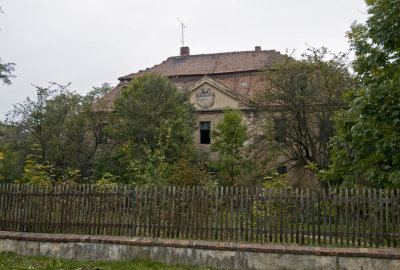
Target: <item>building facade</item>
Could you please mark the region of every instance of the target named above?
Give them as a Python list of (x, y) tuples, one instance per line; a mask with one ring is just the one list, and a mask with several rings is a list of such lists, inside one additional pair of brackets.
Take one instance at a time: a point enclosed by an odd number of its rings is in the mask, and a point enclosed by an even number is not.
[(259, 72), (265, 68), (270, 68), (271, 63), (277, 58), (282, 57), (279, 52), (272, 50), (263, 50), (257, 45), (254, 50), (250, 51), (231, 52), (208, 54), (190, 55), (189, 47), (182, 47), (179, 56), (170, 57), (161, 63), (152, 67), (119, 78), (120, 83), (111, 91), (102, 98), (102, 102), (107, 109), (111, 109), (114, 99), (118, 97), (122, 88), (130, 84), (132, 79), (145, 73), (156, 72), (166, 77), (175, 84), (179, 91), (190, 91), (190, 99), (197, 111), (198, 115), (198, 129), (195, 134), (195, 146), (202, 151), (209, 151), (211, 141), (210, 136), (210, 132), (213, 127), (221, 118), (225, 107), (229, 107), (241, 110), (244, 114), (246, 123), (251, 127), (254, 121), (254, 111), (251, 105), (251, 96), (260, 85), (259, 78)]

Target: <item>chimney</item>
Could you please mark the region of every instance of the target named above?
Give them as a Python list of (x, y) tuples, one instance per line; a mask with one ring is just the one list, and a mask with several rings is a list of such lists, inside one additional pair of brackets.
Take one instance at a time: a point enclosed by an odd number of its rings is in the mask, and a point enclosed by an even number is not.
[(181, 47), (180, 50), (180, 56), (183, 56), (190, 55), (190, 51), (189, 47)]
[(261, 51), (261, 46), (255, 46), (255, 51)]

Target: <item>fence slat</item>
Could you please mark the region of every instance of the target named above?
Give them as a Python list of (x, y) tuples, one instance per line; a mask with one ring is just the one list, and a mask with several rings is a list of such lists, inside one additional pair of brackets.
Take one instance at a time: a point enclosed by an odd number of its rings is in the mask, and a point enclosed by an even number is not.
[(273, 198), (275, 198), (274, 203), (275, 207), (274, 208), (274, 218), (273, 216), (274, 224), (274, 242), (277, 243), (278, 241), (278, 216), (277, 211), (278, 213), (278, 207), (280, 207), (280, 204), (278, 200), (276, 200), (276, 199), (278, 195), (277, 189), (273, 189)]
[(197, 186), (195, 188), (195, 206), (194, 210), (195, 214), (195, 238), (198, 239), (199, 239), (200, 231), (200, 206), (201, 208), (200, 201), (200, 188), (201, 187)]
[(254, 188), (252, 187), (250, 188), (249, 201), (250, 201), (249, 204), (248, 210), (250, 214), (250, 241), (253, 242), (254, 228), (253, 223), (254, 225), (254, 210), (253, 212), (254, 204)]
[(329, 235), (329, 244), (332, 245), (332, 224), (331, 220), (332, 214), (332, 193), (329, 189), (328, 192), (328, 208), (329, 210), (328, 215), (328, 219)]
[(317, 211), (316, 215), (317, 229), (317, 242), (319, 246), (321, 243), (321, 203), (320, 190), (317, 190)]
[(344, 191), (344, 212), (345, 210), (344, 214), (345, 230), (346, 230), (344, 234), (344, 238), (346, 241), (348, 247), (349, 243), (349, 207), (349, 193), (347, 187)]
[(238, 241), (239, 237), (239, 232), (240, 234), (239, 228), (240, 224), (239, 221), (239, 217), (241, 209), (239, 206), (240, 206), (239, 192), (239, 188), (237, 185), (235, 188), (235, 193), (234, 204), (236, 209), (238, 209), (237, 213), (236, 211), (235, 222), (235, 241)]
[(177, 187), (177, 210), (176, 225), (176, 237), (179, 238), (180, 236), (180, 226), (182, 214), (181, 211), (182, 211), (181, 208), (182, 204), (181, 202), (182, 194), (181, 187)]
[(397, 199), (396, 197), (397, 205), (397, 221), (398, 231), (397, 229), (398, 235), (398, 242), (400, 247), (400, 189), (397, 189)]
[(220, 208), (220, 240), (223, 240), (224, 230), (224, 187), (222, 186), (220, 188), (221, 190), (221, 192), (220, 201), (221, 199)]
[(378, 193), (376, 189), (373, 190), (374, 196), (374, 211), (375, 229), (375, 246), (378, 247), (379, 247), (379, 214), (378, 209), (379, 211)]
[(249, 225), (248, 227), (249, 214), (251, 214), (249, 208), (249, 191), (248, 187), (246, 187), (245, 192), (245, 241), (249, 241)]
[[(4, 201), (5, 197), (5, 189), (6, 185), (2, 184), (1, 186), (0, 184), (0, 191), (1, 195), (0, 200), (0, 230), (5, 230), (4, 222), (4, 218), (3, 214), (5, 211), (5, 205)], [(26, 231), (26, 222), (25, 225), (24, 231)], [(26, 210), (26, 207), (25, 208)]]
[(257, 186), (255, 189), (255, 201), (256, 215), (255, 230), (256, 238), (256, 242), (259, 242), (259, 232), (260, 234), (259, 227), (259, 191)]
[(388, 193), (389, 192), (385, 191), (385, 211), (386, 217), (385, 221), (386, 225), (386, 232), (387, 246), (390, 247), (391, 245), (390, 233), (389, 228), (390, 223), (389, 218), (389, 208), (388, 206), (389, 202)]
[[(210, 189), (209, 188), (205, 188), (205, 196), (204, 200), (205, 210), (205, 222), (204, 220), (205, 228), (205, 237), (202, 239), (208, 239), (209, 237), (209, 224), (210, 226), (209, 219), (209, 193)], [(204, 191), (204, 188), (203, 189)]]
[(326, 190), (324, 189), (322, 189), (322, 204), (321, 213), (323, 221), (323, 243), (326, 244), (327, 242), (328, 235), (327, 226), (327, 199)]
[(368, 217), (369, 223), (369, 235), (370, 239), (369, 243), (372, 248), (373, 244), (373, 220), (372, 201), (373, 203), (372, 194), (372, 190), (370, 189), (368, 189), (368, 193), (369, 209), (369, 213)]
[(297, 210), (298, 206), (298, 200), (297, 187), (296, 189), (292, 189), (291, 193), (292, 199), (292, 222), (291, 229), (292, 233), (291, 238), (291, 243), (297, 243), (298, 238), (297, 237), (297, 232), (298, 214)]
[(391, 221), (392, 229), (392, 237), (393, 247), (397, 247), (396, 236), (395, 218), (395, 209), (397, 209), (396, 206), (396, 202), (394, 198), (394, 191), (392, 188), (391, 192), (390, 201), (391, 208), (390, 215), (391, 213), (391, 217), (392, 223)]
[(234, 226), (234, 208), (233, 210), (234, 204), (234, 188), (232, 185), (230, 188), (230, 194), (229, 198), (230, 204), (230, 241), (233, 241), (234, 239), (234, 231), (235, 233)]
[(361, 226), (360, 219), (361, 219), (360, 215), (361, 211), (360, 206), (360, 198), (359, 189), (357, 189), (356, 192), (356, 209), (357, 221), (356, 219), (357, 224), (356, 225), (358, 230), (357, 231), (357, 245), (360, 246), (361, 246)]
[(240, 235), (241, 233), (240, 240), (243, 241), (244, 239), (244, 225), (243, 220), (244, 214), (244, 203), (243, 194), (244, 196), (243, 186), (241, 186), (240, 189)]
[(379, 222), (380, 228), (379, 239), (379, 243), (382, 247), (384, 244), (384, 242), (383, 219), (384, 212), (383, 207), (383, 196), (382, 189), (380, 189), (379, 192), (379, 218), (380, 216)]
[(230, 231), (229, 228), (229, 201), (229, 188), (227, 185), (225, 188), (225, 223), (225, 231), (224, 240), (226, 241), (230, 239), (229, 236)]
[(364, 246), (367, 246), (368, 242), (367, 235), (367, 210), (366, 195), (366, 191), (364, 188), (362, 191), (363, 209), (363, 219), (362, 217), (363, 223), (363, 230), (364, 242)]
[(133, 225), (133, 221), (130, 227), (129, 224), (129, 213), (128, 211), (129, 199), (131, 196), (129, 192), (128, 191), (127, 184), (123, 185), (123, 196), (121, 199), (122, 214), (121, 215), (121, 234), (119, 235), (125, 236), (129, 236), (130, 234), (129, 230)]

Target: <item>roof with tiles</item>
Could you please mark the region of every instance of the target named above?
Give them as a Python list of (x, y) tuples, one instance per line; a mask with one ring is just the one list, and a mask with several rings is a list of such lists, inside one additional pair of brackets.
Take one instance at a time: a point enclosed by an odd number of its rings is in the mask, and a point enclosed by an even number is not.
[(170, 57), (161, 63), (145, 70), (130, 74), (119, 78), (121, 81), (125, 80), (129, 80), (145, 72), (157, 72), (165, 76), (199, 75), (243, 72), (250, 71), (258, 71), (266, 67), (269, 67), (273, 60), (282, 56), (280, 53), (274, 50), (259, 50), (250, 51), (230, 52), (209, 54), (189, 55)]
[(275, 50), (263, 50), (258, 46), (252, 51), (243, 51), (193, 55), (189, 55), (189, 47), (182, 47), (180, 56), (169, 57), (161, 63), (152, 67), (119, 78), (120, 84), (104, 96), (100, 101), (106, 104), (106, 109), (111, 109), (113, 100), (118, 97), (122, 86), (127, 84), (134, 78), (148, 72), (156, 72), (168, 77), (178, 86), (182, 86), (182, 88), (187, 88), (205, 75), (209, 76), (217, 82), (246, 97), (249, 97), (251, 88), (257, 85), (257, 72), (265, 68), (270, 68), (272, 62), (276, 59), (284, 56)]

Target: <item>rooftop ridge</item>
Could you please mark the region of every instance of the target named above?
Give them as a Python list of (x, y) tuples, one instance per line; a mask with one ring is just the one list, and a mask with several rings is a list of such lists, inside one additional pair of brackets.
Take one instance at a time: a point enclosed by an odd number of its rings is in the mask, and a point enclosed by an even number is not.
[[(171, 62), (182, 61), (189, 61), (192, 63), (198, 59), (204, 58), (204, 60), (209, 59), (206, 61), (213, 61), (210, 59), (230, 56), (231, 54), (234, 58), (234, 55), (254, 55), (249, 57), (254, 59), (254, 58), (267, 56), (269, 54), (281, 55), (280, 51), (272, 50), (251, 50), (247, 51), (239, 51), (227, 52), (211, 53), (197, 54), (180, 56), (173, 56), (169, 57), (160, 63), (153, 66), (145, 69), (141, 69), (136, 72), (125, 75), (118, 78), (120, 81), (129, 80), (143, 73), (148, 72), (153, 70), (157, 72), (163, 73), (162, 71), (163, 67)], [(219, 73), (244, 71), (240, 69), (236, 70), (222, 71), (217, 71), (217, 66), (215, 63), (213, 66), (213, 71), (210, 70), (206, 72), (200, 72), (196, 74), (217, 74)], [(254, 70), (254, 68), (250, 68), (247, 70)], [(197, 73), (189, 72), (189, 74), (195, 74)], [(174, 75), (184, 75), (178, 73)]]
[(180, 56), (181, 55), (176, 56), (172, 56), (167, 58), (167, 60), (170, 58), (183, 58), (193, 56), (198, 56), (213, 55), (228, 54), (245, 53), (276, 53), (280, 54), (280, 51), (278, 51), (271, 49), (273, 50), (263, 50), (255, 51), (257, 50), (241, 51), (224, 52), (214, 53), (207, 53), (195, 54)]

